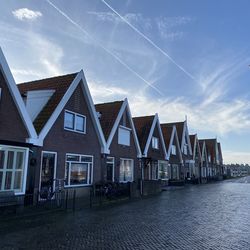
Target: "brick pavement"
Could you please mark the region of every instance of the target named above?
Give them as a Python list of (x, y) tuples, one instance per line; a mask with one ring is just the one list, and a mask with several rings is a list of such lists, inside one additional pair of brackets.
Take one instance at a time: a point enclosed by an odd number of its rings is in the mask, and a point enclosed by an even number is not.
[(226, 181), (220, 183), (197, 186), (190, 186), (184, 189), (163, 192), (161, 195), (141, 200), (93, 210), (82, 210), (75, 213), (64, 213), (52, 214), (35, 218), (29, 218), (11, 222), (0, 226), (0, 249), (118, 249), (167, 249), (194, 250), (209, 249), (213, 250), (220, 249), (250, 249), (250, 205), (249, 184)]

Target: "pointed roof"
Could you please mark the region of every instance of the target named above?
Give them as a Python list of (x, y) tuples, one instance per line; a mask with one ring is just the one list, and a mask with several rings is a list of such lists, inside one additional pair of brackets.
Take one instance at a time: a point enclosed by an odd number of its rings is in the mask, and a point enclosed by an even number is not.
[(95, 110), (100, 113), (99, 115), (100, 123), (106, 139), (106, 144), (107, 150), (109, 150), (115, 134), (119, 126), (121, 118), (126, 110), (128, 115), (128, 120), (130, 124), (132, 130), (132, 134), (134, 138), (136, 148), (137, 152), (137, 155), (140, 159), (141, 155), (141, 151), (136, 131), (131, 114), (130, 109), (127, 98), (126, 97), (123, 101), (119, 101), (106, 103), (98, 104), (95, 105)]
[(23, 101), (11, 72), (7, 62), (0, 46), (0, 69), (2, 72), (7, 84), (7, 86), (9, 89), (15, 104), (22, 119), (23, 123), (25, 126), (29, 135), (29, 138), (26, 138), (27, 142), (36, 144), (37, 142), (37, 134), (33, 126), (32, 122), (26, 109)]
[(179, 140), (180, 146), (182, 143), (182, 137), (185, 124), (185, 121), (181, 122), (177, 122), (167, 123), (170, 127), (171, 126), (175, 125), (177, 132)]
[(86, 79), (82, 70), (80, 72), (61, 76), (53, 77), (41, 80), (24, 83), (19, 85), (20, 91), (24, 96), (28, 91), (35, 90), (45, 90), (51, 89), (55, 91), (45, 106), (34, 121), (37, 131), (39, 130), (38, 145), (42, 146), (45, 138), (52, 127), (63, 110), (65, 106), (73, 94), (77, 87), (77, 86), (81, 86), (82, 93), (86, 101), (90, 114), (101, 148), (101, 153), (109, 153), (106, 146), (106, 142), (102, 131), (100, 123), (97, 117), (96, 111), (94, 105), (87, 83)]
[(95, 108), (98, 113), (99, 111), (99, 120), (106, 140), (107, 141), (113, 127), (115, 123), (116, 119), (124, 101), (122, 100), (123, 101), (119, 101), (111, 102), (107, 103), (95, 104)]
[(189, 135), (190, 139), (191, 146), (192, 148), (192, 152), (194, 152), (195, 143), (196, 135), (196, 134), (192, 135)]
[(65, 94), (73, 81), (77, 75), (77, 73), (73, 73), (71, 74), (70, 74), (54, 77), (28, 82), (22, 83), (17, 85), (19, 90), (22, 95), (22, 96), (26, 96), (28, 91), (41, 90), (46, 90), (50, 89), (55, 91), (51, 98), (50, 99), (35, 119), (33, 123), (37, 133), (40, 133), (43, 128), (53, 113)]
[(167, 149), (169, 148), (172, 134), (174, 127), (172, 124), (161, 124), (161, 127), (165, 143)]
[(217, 139), (215, 138), (213, 139), (203, 139), (204, 143), (205, 142), (207, 153), (210, 154), (211, 158), (212, 163), (213, 162), (216, 161), (216, 153)]
[(153, 124), (154, 118), (156, 116), (152, 115), (151, 116), (133, 117), (133, 121), (135, 126), (138, 138), (142, 152), (144, 152), (146, 145), (150, 132), (151, 128)]

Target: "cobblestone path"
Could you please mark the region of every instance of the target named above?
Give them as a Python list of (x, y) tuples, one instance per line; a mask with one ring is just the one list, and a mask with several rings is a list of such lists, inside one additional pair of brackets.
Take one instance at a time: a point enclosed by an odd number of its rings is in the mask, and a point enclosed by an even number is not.
[(196, 250), (209, 249), (214, 250), (218, 249), (246, 250), (250, 249), (250, 184), (238, 181), (226, 181), (218, 183), (198, 186), (189, 186), (183, 189), (172, 191), (167, 191), (158, 196), (95, 210), (82, 210), (75, 213), (61, 213), (24, 219), (0, 225), (0, 249), (100, 249), (171, 249)]

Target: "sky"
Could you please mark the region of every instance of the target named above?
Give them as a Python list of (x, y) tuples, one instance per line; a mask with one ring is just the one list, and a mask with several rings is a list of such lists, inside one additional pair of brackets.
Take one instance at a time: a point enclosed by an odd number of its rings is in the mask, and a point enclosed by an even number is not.
[(187, 117), (189, 134), (197, 133), (199, 138), (217, 138), (221, 143), (225, 163), (250, 163), (250, 69), (249, 16), (250, 2), (246, 0), (237, 1), (219, 0), (188, 0), (69, 0), (9, 0), (0, 2), (0, 45), (5, 55), (13, 75), (17, 83), (75, 72), (83, 70), (95, 103), (114, 101), (128, 98), (133, 117), (159, 113), (160, 123), (182, 121)]

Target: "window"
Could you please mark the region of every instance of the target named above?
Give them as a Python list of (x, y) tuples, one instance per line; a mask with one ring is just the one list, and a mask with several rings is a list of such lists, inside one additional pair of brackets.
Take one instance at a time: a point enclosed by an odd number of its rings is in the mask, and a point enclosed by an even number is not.
[(158, 162), (159, 168), (158, 174), (159, 178), (160, 179), (164, 179), (162, 180), (167, 179), (168, 179), (168, 163), (165, 161), (160, 161)]
[(24, 178), (25, 176), (25, 169), (26, 163), (25, 165), (26, 153), (27, 149), (23, 149), (8, 147), (0, 146), (0, 192), (3, 191), (13, 191), (16, 193), (23, 193), (25, 188)]
[(155, 149), (159, 149), (159, 139), (156, 137), (152, 137), (152, 148)]
[(171, 153), (172, 155), (176, 155), (176, 145), (172, 145), (171, 148)]
[(176, 164), (172, 164), (172, 179), (174, 180), (178, 180), (179, 178), (179, 166)]
[(133, 170), (134, 172), (133, 160), (131, 159), (120, 159), (120, 173), (119, 178), (120, 182), (132, 182), (133, 180)]
[(0, 101), (1, 99), (2, 89), (0, 87)]
[(90, 185), (92, 182), (93, 159), (93, 156), (86, 155), (70, 154), (66, 154), (65, 180), (66, 182), (65, 186), (79, 186)]
[(120, 126), (118, 132), (118, 144), (123, 145), (130, 146), (130, 129), (125, 127)]
[(158, 171), (158, 161), (154, 161), (153, 163), (152, 161), (152, 165), (151, 172), (152, 170), (151, 175), (151, 179), (153, 180), (157, 180), (158, 178), (158, 174), (159, 176)]
[(188, 152), (187, 144), (184, 144), (183, 152), (186, 156)]
[(65, 111), (64, 122), (64, 129), (73, 131), (82, 133), (86, 133), (86, 117), (82, 115), (68, 111)]
[(107, 170), (107, 181), (114, 181), (114, 157), (107, 157), (107, 161), (106, 163), (107, 165), (106, 164)]

